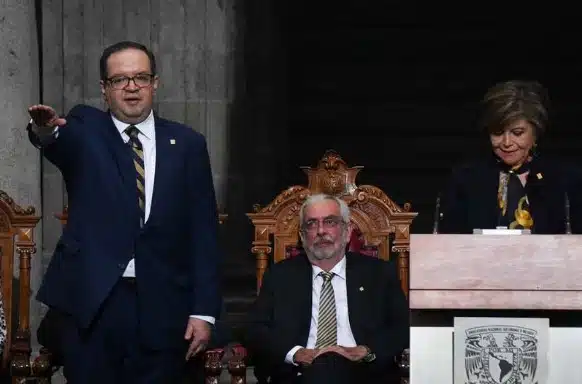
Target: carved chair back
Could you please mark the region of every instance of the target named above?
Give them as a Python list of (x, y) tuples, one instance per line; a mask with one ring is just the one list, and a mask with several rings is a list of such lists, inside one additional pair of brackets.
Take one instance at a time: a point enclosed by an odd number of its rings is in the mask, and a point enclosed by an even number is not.
[[(34, 230), (41, 217), (35, 216), (35, 207), (22, 208), (8, 195), (4, 191), (0, 191), (0, 252), (2, 304), (6, 322), (6, 339), (2, 356), (2, 371), (10, 370), (14, 377), (28, 377), (31, 371), (30, 308), (30, 280), (31, 258), (36, 251), (34, 239)], [(15, 268), (19, 270), (15, 278)]]
[[(356, 231), (348, 247), (386, 260), (396, 257), (398, 261), (400, 280), (404, 292), (408, 295), (408, 260), (410, 247), (409, 228), (417, 213), (410, 212), (410, 204), (406, 203), (402, 208), (393, 201), (379, 188), (371, 185), (356, 185), (356, 176), (363, 167), (359, 166), (349, 167), (339, 154), (330, 149), (323, 156), (315, 168), (309, 167), (302, 167), (308, 178), (306, 186), (292, 186), (281, 192), (274, 200), (264, 207), (255, 206), (255, 212), (247, 214), (254, 226), (255, 234), (251, 251), (256, 256), (257, 294), (260, 289), (264, 272), (271, 261), (278, 262), (297, 253), (299, 241), (299, 211), (302, 204), (309, 195), (323, 193), (339, 197), (347, 203), (351, 211), (351, 221)], [(355, 245), (356, 240), (362, 244)]]

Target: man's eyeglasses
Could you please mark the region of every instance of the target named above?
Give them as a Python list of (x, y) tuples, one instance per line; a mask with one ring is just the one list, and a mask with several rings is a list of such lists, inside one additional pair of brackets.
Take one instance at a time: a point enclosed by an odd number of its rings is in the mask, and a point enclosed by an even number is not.
[(328, 230), (335, 229), (340, 225), (344, 224), (343, 218), (335, 216), (327, 217), (320, 220), (316, 219), (312, 219), (308, 220), (303, 223), (302, 228), (305, 231), (311, 232), (316, 231), (321, 224), (324, 230)]
[(131, 80), (138, 88), (142, 88), (147, 87), (151, 85), (153, 81), (155, 76), (151, 74), (139, 74), (132, 77), (122, 76), (118, 76), (106, 79), (106, 81), (113, 89), (120, 90), (124, 89), (129, 86)]

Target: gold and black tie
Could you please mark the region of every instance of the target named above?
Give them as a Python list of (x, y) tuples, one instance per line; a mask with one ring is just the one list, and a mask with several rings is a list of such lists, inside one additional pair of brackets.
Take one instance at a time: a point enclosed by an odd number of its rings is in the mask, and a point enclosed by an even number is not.
[(141, 142), (138, 137), (139, 133), (139, 129), (133, 125), (131, 125), (124, 130), (129, 137), (128, 144), (131, 146), (134, 165), (136, 170), (136, 177), (137, 189), (138, 203), (140, 210), (140, 227), (143, 227), (145, 220), (145, 169), (143, 151), (143, 147)]
[(317, 332), (316, 343), (316, 348), (320, 348), (337, 345), (337, 325), (335, 299), (332, 283), (332, 278), (334, 277), (334, 273), (326, 272), (323, 271), (318, 274), (324, 279), (322, 286), (320, 298)]

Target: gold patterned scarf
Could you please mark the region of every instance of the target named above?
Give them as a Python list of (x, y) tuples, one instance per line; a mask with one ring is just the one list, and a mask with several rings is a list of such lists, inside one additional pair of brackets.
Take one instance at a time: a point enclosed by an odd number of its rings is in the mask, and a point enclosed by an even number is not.
[(498, 193), (498, 201), (500, 212), (500, 225), (505, 226), (511, 229), (531, 229), (534, 224), (525, 188), (519, 179), (519, 175), (529, 172), (529, 162), (516, 169), (502, 170), (500, 174)]

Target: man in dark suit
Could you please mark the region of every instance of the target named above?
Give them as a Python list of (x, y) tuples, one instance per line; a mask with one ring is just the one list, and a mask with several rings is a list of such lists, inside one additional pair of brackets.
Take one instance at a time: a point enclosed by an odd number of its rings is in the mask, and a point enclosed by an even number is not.
[(69, 216), (38, 294), (38, 299), (47, 304), (58, 317), (58, 338), (64, 361), (64, 372), (69, 384), (110, 383), (168, 383), (177, 381), (185, 366), (184, 360), (202, 351), (210, 339), (211, 327), (220, 311), (217, 236), (218, 218), (208, 153), (204, 137), (187, 126), (157, 117), (151, 109), (158, 82), (154, 55), (144, 46), (133, 42), (120, 42), (105, 49), (100, 62), (102, 94), (109, 108), (107, 112), (84, 105), (75, 106), (64, 119), (50, 107), (41, 105), (30, 106), (29, 112), (32, 119), (28, 127), (30, 140), (62, 172), (68, 193)]
[(349, 208), (343, 200), (327, 195), (314, 195), (307, 199), (300, 211), (300, 235), (306, 254), (275, 264), (265, 273), (260, 293), (250, 314), (247, 342), (261, 373), (267, 373), (273, 383), (349, 383), (382, 380), (394, 365), (394, 358), (407, 347), (409, 331), (408, 308), (396, 274), (396, 267), (393, 263), (358, 254), (344, 253), (351, 233)]

